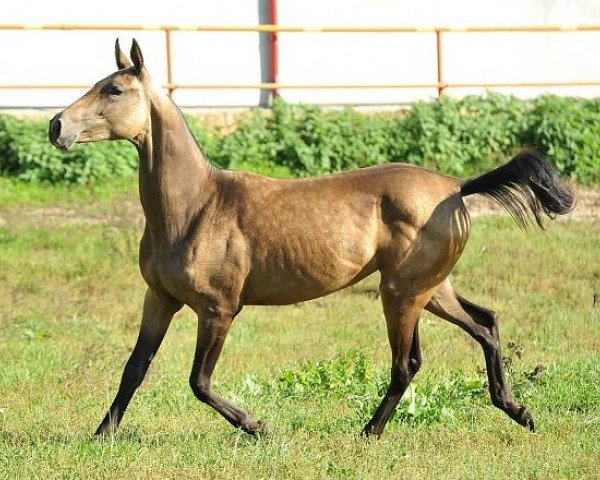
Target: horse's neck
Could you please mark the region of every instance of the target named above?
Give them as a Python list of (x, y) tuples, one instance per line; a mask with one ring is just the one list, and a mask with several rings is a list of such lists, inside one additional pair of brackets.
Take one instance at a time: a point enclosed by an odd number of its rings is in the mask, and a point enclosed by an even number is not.
[(158, 245), (165, 246), (173, 245), (185, 235), (189, 227), (190, 223), (214, 190), (215, 169), (206, 161), (187, 126), (180, 112), (170, 100), (165, 98), (158, 98), (152, 102), (150, 131), (138, 146), (140, 161), (139, 179), (140, 197), (147, 224), (154, 242)]

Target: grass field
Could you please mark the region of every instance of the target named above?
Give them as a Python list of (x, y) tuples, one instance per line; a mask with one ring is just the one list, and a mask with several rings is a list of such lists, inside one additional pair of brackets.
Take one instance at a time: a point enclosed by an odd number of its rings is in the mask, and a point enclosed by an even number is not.
[[(454, 272), (454, 284), (465, 297), (496, 310), (501, 315), (501, 337), (516, 395), (533, 409), (538, 433), (531, 434), (489, 404), (482, 374), (483, 356), (479, 347), (456, 328), (427, 314), (420, 320), (424, 365), (382, 439), (365, 442), (357, 435), (378, 401), (388, 373), (389, 352), (375, 278), (323, 299), (286, 307), (247, 307), (237, 318), (214, 376), (215, 389), (270, 424), (270, 434), (255, 439), (233, 430), (221, 417), (195, 399), (187, 382), (193, 356), (196, 322), (188, 309), (176, 318), (116, 437), (102, 442), (90, 437), (116, 392), (123, 366), (135, 341), (144, 287), (136, 266), (139, 223), (109, 220), (60, 224), (38, 221), (6, 223), (0, 231), (0, 478), (221, 478), (225, 479), (292, 478), (425, 478), (571, 479), (598, 478), (600, 462), (600, 222), (553, 222), (546, 233), (520, 231), (504, 218), (477, 218), (467, 250)], [(114, 206), (100, 194), (101, 211), (109, 212)], [(9, 205), (19, 194), (18, 188), (4, 197)]]

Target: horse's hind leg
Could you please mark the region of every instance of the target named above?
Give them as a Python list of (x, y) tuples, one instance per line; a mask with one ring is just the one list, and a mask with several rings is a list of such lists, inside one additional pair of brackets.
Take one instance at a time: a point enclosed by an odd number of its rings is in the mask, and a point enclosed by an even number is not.
[(418, 323), (424, 304), (428, 298), (423, 296), (411, 297), (406, 297), (400, 294), (393, 285), (382, 280), (380, 287), (392, 356), (391, 381), (384, 398), (371, 419), (364, 428), (362, 434), (365, 436), (381, 434), (390, 417), (410, 382), (421, 366), (421, 356), (418, 332)]
[(447, 279), (442, 286), (434, 295), (425, 308), (436, 315), (455, 324), (464, 330), (482, 346), (485, 358), (489, 387), (492, 403), (521, 425), (534, 431), (534, 422), (528, 407), (518, 405), (515, 401), (510, 386), (507, 382), (500, 348), (497, 313), (479, 306), (463, 298), (455, 292)]

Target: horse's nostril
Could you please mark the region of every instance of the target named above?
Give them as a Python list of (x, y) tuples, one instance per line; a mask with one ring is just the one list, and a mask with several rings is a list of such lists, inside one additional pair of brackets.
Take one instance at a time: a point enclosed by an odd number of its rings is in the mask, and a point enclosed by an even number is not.
[(50, 122), (49, 130), (50, 136), (50, 140), (56, 140), (59, 138), (61, 131), (61, 121), (59, 117), (59, 115), (56, 115)]

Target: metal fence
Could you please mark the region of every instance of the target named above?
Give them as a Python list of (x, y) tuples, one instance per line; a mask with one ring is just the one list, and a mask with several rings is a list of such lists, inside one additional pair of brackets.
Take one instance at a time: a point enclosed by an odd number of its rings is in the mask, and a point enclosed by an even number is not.
[[(445, 36), (455, 33), (497, 33), (532, 32), (542, 33), (557, 32), (600, 32), (600, 25), (576, 25), (554, 26), (550, 25), (508, 26), (499, 27), (487, 26), (475, 26), (462, 28), (448, 27), (432, 27), (428, 28), (408, 27), (329, 26), (317, 27), (285, 26), (276, 24), (276, 13), (271, 12), (271, 23), (253, 26), (224, 26), (208, 25), (186, 26), (165, 25), (157, 26), (125, 25), (80, 25), (74, 24), (20, 25), (0, 24), (0, 31), (5, 30), (118, 31), (163, 31), (165, 40), (167, 82), (163, 86), (171, 93), (177, 89), (251, 89), (270, 90), (275, 97), (283, 89), (369, 89), (398, 88), (402, 89), (421, 88), (436, 88), (439, 96), (448, 88), (495, 88), (600, 86), (600, 79), (579, 80), (556, 82), (466, 82), (462, 83), (448, 82), (444, 81), (444, 66), (443, 45)], [(345, 33), (393, 33), (402, 34), (429, 33), (436, 38), (435, 60), (437, 67), (437, 77), (430, 82), (416, 83), (278, 83), (278, 55), (277, 40), (279, 33), (300, 34), (309, 32), (326, 34)], [(269, 53), (269, 81), (260, 83), (178, 83), (173, 74), (172, 33), (177, 31), (194, 32), (246, 32), (267, 33), (271, 38)], [(88, 88), (90, 85), (70, 84), (0, 84), (0, 89), (59, 89)]]

